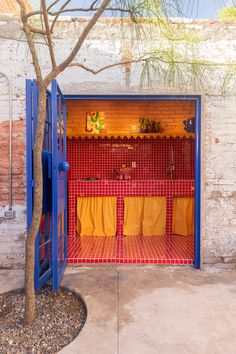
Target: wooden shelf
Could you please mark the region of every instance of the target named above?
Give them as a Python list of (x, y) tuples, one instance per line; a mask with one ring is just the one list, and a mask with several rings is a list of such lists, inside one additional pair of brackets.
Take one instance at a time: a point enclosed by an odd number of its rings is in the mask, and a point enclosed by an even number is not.
[(172, 132), (168, 133), (120, 133), (116, 132), (112, 133), (108, 133), (104, 134), (105, 133), (97, 134), (89, 134), (83, 133), (85, 134), (77, 133), (79, 134), (73, 133), (72, 135), (69, 131), (66, 136), (70, 139), (74, 138), (79, 139), (105, 139), (103, 138), (112, 139), (110, 138), (116, 139), (118, 138), (122, 139), (126, 138), (127, 139), (133, 138), (134, 139), (143, 139), (170, 138), (178, 138), (176, 137), (183, 138), (194, 138), (195, 134), (191, 133), (184, 132), (180, 133), (176, 133)]

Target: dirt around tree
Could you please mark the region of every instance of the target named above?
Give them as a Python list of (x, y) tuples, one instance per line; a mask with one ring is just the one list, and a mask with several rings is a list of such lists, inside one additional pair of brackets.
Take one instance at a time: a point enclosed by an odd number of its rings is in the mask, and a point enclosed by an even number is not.
[(79, 334), (85, 323), (87, 315), (87, 310), (84, 301), (74, 293), (65, 289), (60, 289), (57, 293), (53, 293), (50, 288), (45, 288), (36, 294), (37, 316), (32, 326), (23, 326), (24, 308), (25, 297), (22, 289), (9, 292), (0, 295), (0, 353), (21, 353), (48, 354), (57, 352), (72, 341)]

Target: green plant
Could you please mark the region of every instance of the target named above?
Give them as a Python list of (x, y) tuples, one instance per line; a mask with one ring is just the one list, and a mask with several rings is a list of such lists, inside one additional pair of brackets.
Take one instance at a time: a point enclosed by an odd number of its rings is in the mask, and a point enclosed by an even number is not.
[(163, 130), (159, 121), (143, 117), (141, 117), (140, 120), (140, 129), (142, 132), (146, 132), (159, 133), (163, 131)]
[(145, 117), (141, 117), (140, 120), (140, 130), (146, 130), (147, 124), (147, 119)]
[(236, 20), (236, 7), (234, 6), (228, 6), (223, 8), (222, 8), (219, 13), (219, 16), (222, 21), (227, 20)]
[(147, 119), (147, 124), (146, 129), (148, 133), (152, 133), (153, 131), (153, 121), (149, 119)]

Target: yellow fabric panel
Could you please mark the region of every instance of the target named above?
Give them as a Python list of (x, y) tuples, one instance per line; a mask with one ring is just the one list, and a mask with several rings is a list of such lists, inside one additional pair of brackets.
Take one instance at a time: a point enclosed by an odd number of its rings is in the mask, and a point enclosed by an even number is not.
[(142, 235), (146, 236), (153, 235), (165, 235), (166, 229), (166, 197), (124, 197), (124, 235)]
[(91, 213), (93, 213), (92, 209), (93, 211), (92, 201), (90, 197), (81, 197), (77, 198), (77, 231), (79, 235), (92, 235), (94, 230), (94, 222)]
[(104, 236), (114, 236), (116, 235), (117, 223), (117, 198), (115, 197), (104, 197), (103, 199), (102, 197), (103, 203), (103, 214), (102, 212), (103, 217), (102, 220), (103, 224)]
[(124, 235), (141, 235), (142, 233), (143, 208), (144, 204), (144, 197), (124, 197)]
[(174, 198), (173, 199), (173, 224), (172, 228), (173, 234), (184, 235), (182, 236), (193, 235), (194, 233), (194, 198), (192, 197), (176, 197)]
[(84, 236), (116, 236), (116, 226), (117, 222), (116, 217), (116, 197), (77, 197), (77, 231), (79, 235)]
[(144, 236), (155, 235), (165, 235), (166, 233), (166, 198), (164, 197), (145, 197), (144, 200), (144, 208), (143, 217), (142, 228), (142, 232)]

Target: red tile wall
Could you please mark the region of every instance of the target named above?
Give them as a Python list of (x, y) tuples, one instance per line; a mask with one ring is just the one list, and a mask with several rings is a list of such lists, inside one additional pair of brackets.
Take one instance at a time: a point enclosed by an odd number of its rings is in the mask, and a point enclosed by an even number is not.
[(147, 139), (129, 139), (125, 138), (111, 139), (76, 139), (67, 139), (67, 151), (68, 161), (71, 166), (68, 176), (69, 180), (85, 179), (87, 177), (96, 177), (100, 179), (115, 179), (115, 174), (114, 169), (119, 167), (124, 163), (127, 167), (131, 167), (132, 160), (136, 162), (136, 168), (133, 168), (132, 179), (144, 180), (163, 179), (168, 179), (168, 166), (170, 162), (170, 154), (171, 146), (173, 150), (175, 170), (173, 174), (173, 179), (194, 179), (194, 138), (169, 138)]
[[(192, 264), (194, 257), (194, 239), (193, 235), (185, 236), (172, 235), (172, 201), (174, 196), (194, 196), (194, 180), (189, 180), (135, 181), (81, 181), (71, 180), (68, 184), (68, 207), (69, 211), (68, 226), (68, 263), (75, 263), (144, 263), (148, 264), (152, 263), (161, 264)], [(135, 196), (165, 196), (167, 205), (166, 222), (166, 236), (123, 236), (124, 210), (124, 196)], [(81, 236), (76, 235), (76, 200), (78, 196), (107, 196), (105, 195), (117, 196), (117, 237), (105, 237)]]
[(123, 238), (123, 222), (124, 204), (123, 200), (124, 196), (166, 196), (167, 208), (166, 223), (167, 227), (166, 231), (167, 235), (172, 235), (172, 201), (174, 196), (194, 196), (194, 180), (167, 180), (157, 181), (151, 180), (143, 181), (139, 180), (135, 181), (80, 181), (72, 180), (68, 182), (68, 237), (73, 239), (76, 235), (76, 198), (79, 196), (117, 196), (117, 234), (118, 238)]

